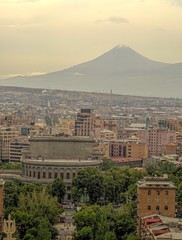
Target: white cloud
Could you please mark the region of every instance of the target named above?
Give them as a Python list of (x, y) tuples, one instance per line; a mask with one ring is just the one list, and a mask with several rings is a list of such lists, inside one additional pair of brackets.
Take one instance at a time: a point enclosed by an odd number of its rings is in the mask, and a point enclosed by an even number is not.
[(107, 19), (100, 19), (96, 21), (97, 23), (104, 22), (110, 22), (116, 24), (122, 24), (127, 23), (130, 21), (127, 19), (122, 17), (116, 16), (112, 16)]
[(110, 22), (119, 24), (124, 23), (128, 23), (129, 22), (126, 18), (115, 16), (113, 16), (109, 18), (108, 21), (110, 21)]
[(0, 74), (0, 79), (4, 79), (16, 77), (21, 76), (33, 76), (46, 74), (46, 72), (30, 72), (32, 73), (18, 74)]

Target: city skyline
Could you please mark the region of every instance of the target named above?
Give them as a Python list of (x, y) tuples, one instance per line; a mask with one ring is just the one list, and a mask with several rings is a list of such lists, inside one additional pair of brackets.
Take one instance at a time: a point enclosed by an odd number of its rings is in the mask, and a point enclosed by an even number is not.
[(1, 18), (0, 24), (1, 36), (1, 44), (0, 46), (1, 56), (0, 60), (1, 66), (0, 78), (19, 75), (28, 75), (44, 73), (60, 70), (93, 59), (108, 50), (119, 44), (123, 44), (132, 48), (141, 54), (153, 60), (172, 63), (182, 62), (181, 53), (182, 48), (181, 43), (182, 32), (179, 27), (182, 17), (182, 0), (128, 0), (106, 0), (94, 0), (80, 1), (68, 0), (0, 0)]

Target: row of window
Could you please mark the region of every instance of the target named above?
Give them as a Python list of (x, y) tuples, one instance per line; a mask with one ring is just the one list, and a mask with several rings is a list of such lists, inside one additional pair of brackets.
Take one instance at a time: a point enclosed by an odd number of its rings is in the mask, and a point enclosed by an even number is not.
[[(64, 179), (64, 173), (50, 172), (42, 172), (42, 178), (54, 179), (59, 177), (63, 179)], [(40, 179), (41, 177), (41, 173), (39, 170), (38, 172), (32, 171), (28, 171), (28, 169), (26, 172), (26, 176), (35, 178)], [(71, 177), (74, 178), (76, 175), (75, 171), (74, 173), (73, 171), (72, 176), (71, 176), (71, 173), (67, 172), (65, 176), (65, 179), (71, 179)], [(37, 172), (37, 176), (36, 174)]]
[[(157, 196), (158, 194), (159, 196), (161, 191), (157, 190), (156, 192)], [(151, 195), (152, 194), (151, 190), (148, 190), (148, 195)], [(168, 195), (169, 194), (168, 190), (165, 190), (165, 195)]]
[[(152, 208), (149, 204), (147, 207), (147, 210), (152, 210)], [(156, 210), (160, 210), (160, 206), (157, 205), (156, 208)], [(164, 206), (164, 210), (168, 210), (168, 206)]]
[[(168, 203), (169, 199), (168, 198), (164, 198), (164, 199), (162, 197), (162, 202), (163, 200), (165, 201), (163, 202)], [(161, 199), (160, 198), (156, 198), (156, 200), (155, 198), (156, 202), (160, 202)], [(147, 199), (148, 202), (152, 202), (152, 199), (150, 198)], [(153, 200), (154, 200), (154, 199), (153, 199)]]

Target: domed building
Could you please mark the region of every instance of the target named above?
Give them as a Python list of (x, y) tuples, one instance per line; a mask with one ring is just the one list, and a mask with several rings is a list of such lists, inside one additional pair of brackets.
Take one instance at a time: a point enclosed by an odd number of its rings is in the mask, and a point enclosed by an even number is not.
[(62, 178), (66, 185), (66, 193), (65, 200), (71, 200), (71, 187), (73, 178), (76, 177), (79, 170), (88, 167), (93, 167), (100, 168), (102, 161), (98, 159), (98, 157), (94, 155), (94, 140), (89, 138), (71, 137), (50, 137), (34, 137), (30, 139), (30, 150), (28, 153), (27, 151), (23, 153), (22, 166), (22, 177), (25, 182), (34, 182), (47, 183), (52, 181), (57, 178)]

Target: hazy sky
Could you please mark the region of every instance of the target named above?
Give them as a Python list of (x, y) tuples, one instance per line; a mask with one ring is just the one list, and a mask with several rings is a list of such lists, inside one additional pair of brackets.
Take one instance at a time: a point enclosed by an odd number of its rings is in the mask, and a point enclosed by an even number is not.
[(143, 55), (154, 60), (173, 63), (178, 62), (182, 62), (182, 0), (0, 0), (0, 77), (10, 74), (26, 74), (50, 72), (63, 69), (70, 66), (90, 60), (109, 50), (119, 44), (127, 45)]

